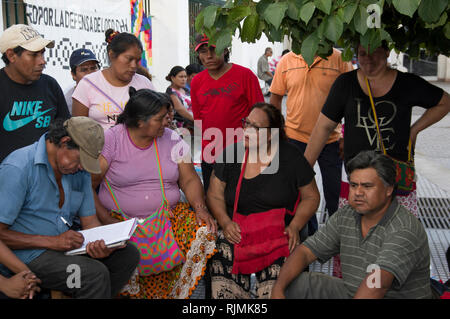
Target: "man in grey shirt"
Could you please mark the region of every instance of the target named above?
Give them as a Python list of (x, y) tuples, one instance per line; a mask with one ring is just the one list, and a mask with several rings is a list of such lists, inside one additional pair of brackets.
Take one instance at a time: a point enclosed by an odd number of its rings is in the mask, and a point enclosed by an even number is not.
[[(331, 298), (339, 299), (356, 298), (431, 298), (430, 277), (430, 256), (427, 235), (420, 221), (404, 207), (398, 204), (395, 198), (395, 186), (396, 168), (391, 159), (374, 151), (363, 151), (349, 161), (346, 167), (350, 185), (348, 205), (337, 211), (320, 230), (296, 249), (283, 266), (277, 281), (272, 290), (272, 298), (308, 298), (312, 299)], [(323, 263), (340, 252), (341, 257), (342, 279), (315, 272), (303, 272), (306, 266), (317, 260)]]
[(264, 81), (270, 86), (273, 78), (273, 74), (270, 71), (269, 63), (268, 62), (268, 58), (272, 56), (273, 52), (271, 48), (269, 47), (265, 49), (265, 53), (258, 59), (257, 68), (257, 74), (258, 78)]

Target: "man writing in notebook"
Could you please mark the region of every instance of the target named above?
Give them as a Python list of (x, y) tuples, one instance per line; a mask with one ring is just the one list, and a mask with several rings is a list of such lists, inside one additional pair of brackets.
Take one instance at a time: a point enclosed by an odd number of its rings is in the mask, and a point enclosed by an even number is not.
[[(110, 298), (116, 295), (129, 279), (139, 260), (139, 254), (133, 246), (128, 245), (119, 249), (108, 249), (103, 240), (87, 244), (87, 255), (79, 256), (66, 256), (65, 252), (81, 247), (84, 241), (83, 235), (70, 229), (74, 218), (78, 215), (83, 229), (93, 228), (101, 225), (96, 215), (91, 185), (90, 173), (100, 173), (98, 158), (104, 142), (103, 128), (88, 117), (74, 117), (66, 121), (57, 120), (52, 124), (50, 130), (35, 143), (11, 153), (0, 165), (0, 201), (2, 205), (0, 212), (0, 239), (11, 248), (17, 256), (42, 282), (41, 287), (61, 291), (76, 298)], [(69, 276), (74, 273), (74, 269), (79, 270), (79, 280), (70, 280)]]

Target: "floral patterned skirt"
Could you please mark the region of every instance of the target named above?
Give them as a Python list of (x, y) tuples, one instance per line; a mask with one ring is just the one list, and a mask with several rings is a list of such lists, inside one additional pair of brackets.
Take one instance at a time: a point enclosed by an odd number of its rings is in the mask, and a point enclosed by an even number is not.
[(212, 299), (269, 299), (271, 294), (272, 288), (278, 277), (281, 267), (287, 258), (284, 257), (279, 258), (271, 265), (256, 273), (255, 274), (255, 293), (252, 292), (251, 281), (251, 274), (232, 274), (234, 247), (224, 236), (221, 230), (218, 232), (217, 247), (217, 253), (211, 259), (208, 271), (211, 276), (211, 287)]
[[(215, 244), (216, 236), (208, 231), (205, 225), (199, 226), (196, 222), (195, 213), (189, 205), (190, 204), (180, 202), (172, 211), (173, 216), (170, 219), (175, 239), (178, 245), (185, 255), (186, 259), (185, 263), (177, 266), (169, 271), (147, 276), (140, 276), (136, 268), (133, 276), (128, 283), (123, 289), (119, 297), (138, 299), (185, 299), (189, 298), (201, 279), (205, 272), (207, 260), (215, 253)], [(112, 216), (123, 221), (123, 216), (115, 214)]]

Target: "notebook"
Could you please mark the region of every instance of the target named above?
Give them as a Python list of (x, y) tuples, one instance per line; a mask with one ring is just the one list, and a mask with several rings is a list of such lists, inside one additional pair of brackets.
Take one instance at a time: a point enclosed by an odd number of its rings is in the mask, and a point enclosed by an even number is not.
[(104, 239), (106, 246), (110, 248), (117, 247), (124, 245), (130, 238), (133, 234), (137, 226), (138, 222), (136, 218), (133, 218), (128, 220), (121, 222), (97, 227), (85, 230), (80, 231), (84, 238), (84, 241), (82, 247), (66, 252), (65, 255), (75, 255), (86, 254), (86, 247), (88, 243)]

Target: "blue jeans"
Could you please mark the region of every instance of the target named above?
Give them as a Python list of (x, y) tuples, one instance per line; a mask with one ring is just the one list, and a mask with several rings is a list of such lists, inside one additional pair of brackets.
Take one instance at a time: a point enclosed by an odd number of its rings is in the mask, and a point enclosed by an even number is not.
[[(329, 144), (326, 144), (319, 156), (318, 162), (322, 177), (322, 181), (324, 196), (326, 204), (325, 207), (330, 217), (338, 209), (342, 171), (342, 161), (339, 155), (339, 142), (334, 142)], [(309, 235), (311, 235), (316, 232), (318, 228), (318, 223), (315, 214), (308, 223)], [(295, 145), (304, 153), (307, 144), (293, 139), (288, 140)]]

